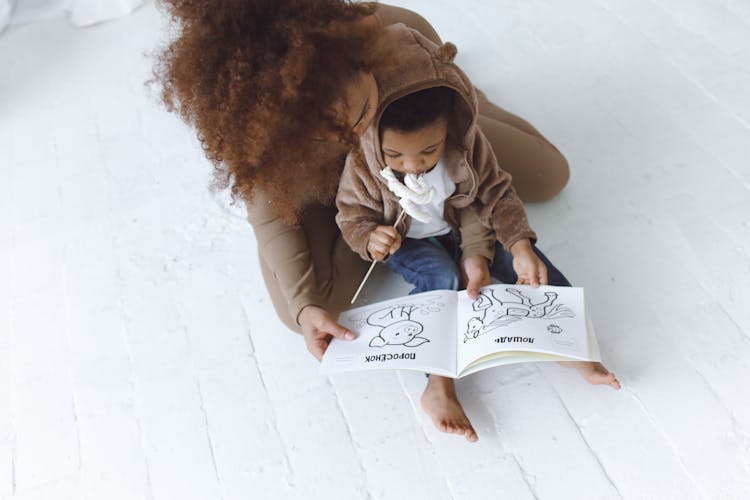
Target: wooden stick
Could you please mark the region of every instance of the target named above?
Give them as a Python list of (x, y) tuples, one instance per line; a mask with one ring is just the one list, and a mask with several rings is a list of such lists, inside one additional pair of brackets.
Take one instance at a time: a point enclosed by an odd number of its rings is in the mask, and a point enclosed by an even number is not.
[[(373, 261), (367, 272), (351, 300), (350, 305), (354, 303), (369, 277), (378, 261), (374, 260)], [(395, 228), (400, 222), (405, 212), (403, 209), (402, 209), (396, 221), (393, 226)]]

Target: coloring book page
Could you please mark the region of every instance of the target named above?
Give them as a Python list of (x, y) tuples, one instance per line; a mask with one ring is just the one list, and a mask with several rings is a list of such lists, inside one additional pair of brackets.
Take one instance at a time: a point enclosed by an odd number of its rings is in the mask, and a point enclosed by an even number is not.
[(449, 290), (434, 291), (397, 298), (345, 311), (338, 322), (358, 335), (353, 341), (333, 339), (322, 360), (320, 372), (325, 374), (372, 369), (407, 369), (438, 374), (455, 378), (494, 366), (520, 362), (560, 360), (592, 360), (598, 357), (593, 329), (587, 324), (582, 288), (545, 286), (534, 288), (529, 286), (500, 284), (484, 287), (476, 300), (470, 299), (465, 291), (457, 292)]
[(355, 333), (357, 338), (351, 341), (333, 339), (325, 354), (321, 366), (321, 373), (388, 368), (410, 369), (452, 376), (456, 371), (456, 292), (446, 290), (420, 293), (346, 311), (339, 318), (339, 323)]
[(526, 286), (500, 284), (484, 287), (476, 300), (470, 299), (465, 291), (457, 293), (457, 319), (460, 337), (457, 348), (459, 373), (477, 360), (499, 352), (516, 353), (520, 351), (561, 355), (578, 359), (590, 359), (582, 288), (541, 286), (537, 288)]

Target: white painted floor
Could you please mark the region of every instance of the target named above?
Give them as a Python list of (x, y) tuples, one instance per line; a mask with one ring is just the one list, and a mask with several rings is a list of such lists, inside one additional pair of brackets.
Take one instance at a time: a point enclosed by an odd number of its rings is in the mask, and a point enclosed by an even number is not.
[[(210, 169), (190, 131), (143, 87), (152, 66), (146, 55), (163, 35), (158, 14), (150, 4), (123, 20), (78, 30), (62, 18), (14, 28), (0, 37), (0, 382), (0, 497), (8, 499), (514, 499), (750, 499), (750, 57), (750, 3), (746, 0), (579, 0), (569, 1), (414, 0), (397, 2), (420, 12), (460, 49), (459, 63), (494, 100), (528, 119), (560, 147), (572, 165), (572, 182), (556, 200), (527, 207), (542, 247), (576, 284), (585, 285), (605, 361), (625, 385), (620, 392), (587, 385), (575, 373), (555, 365), (529, 364), (486, 371), (459, 381), (460, 396), (481, 437), (475, 446), (436, 432), (418, 406), (425, 377), (411, 373), (365, 373), (325, 378), (297, 335), (287, 332), (274, 315), (259, 274), (254, 236), (241, 210), (207, 189)], [(365, 294), (370, 300), (403, 291), (403, 285), (382, 273)]]

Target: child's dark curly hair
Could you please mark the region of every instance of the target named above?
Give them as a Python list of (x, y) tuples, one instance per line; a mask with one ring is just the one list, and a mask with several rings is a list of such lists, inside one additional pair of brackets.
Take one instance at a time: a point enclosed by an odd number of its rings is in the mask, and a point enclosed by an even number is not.
[(416, 131), (431, 124), (439, 118), (449, 119), (453, 109), (455, 98), (455, 91), (447, 87), (432, 87), (406, 95), (398, 99), (389, 105), (382, 114), (379, 124), (381, 132), (388, 129), (407, 133)]
[(343, 89), (359, 72), (370, 69), (366, 56), (368, 48), (377, 35), (378, 27), (360, 21), (374, 12), (375, 4), (358, 4), (345, 0), (160, 0), (159, 5), (171, 19), (175, 37), (157, 54), (154, 77), (161, 87), (162, 98), (168, 109), (177, 112), (189, 124), (195, 127), (206, 155), (214, 164), (215, 186), (221, 188), (231, 187), (232, 195), (250, 202), (257, 189), (265, 193), (277, 212), (289, 223), (297, 223), (300, 210), (311, 201), (330, 201), (335, 195), (341, 165), (334, 165), (314, 154), (316, 138), (336, 136), (342, 144), (353, 146), (357, 140), (352, 131), (333, 111), (334, 102), (343, 97)]

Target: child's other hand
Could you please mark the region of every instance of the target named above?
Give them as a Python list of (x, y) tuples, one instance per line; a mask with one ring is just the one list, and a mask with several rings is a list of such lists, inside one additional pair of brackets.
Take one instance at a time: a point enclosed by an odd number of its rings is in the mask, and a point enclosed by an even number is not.
[(513, 256), (513, 267), (518, 277), (517, 284), (526, 284), (535, 287), (548, 284), (548, 275), (546, 266), (536, 254), (533, 250), (530, 242), (527, 238), (517, 242), (511, 246), (510, 251)]
[(367, 250), (372, 259), (378, 261), (384, 260), (387, 255), (395, 253), (401, 247), (402, 237), (393, 226), (387, 226), (381, 225), (371, 232), (367, 246)]
[(488, 262), (485, 257), (479, 255), (475, 255), (467, 258), (463, 259), (461, 268), (463, 276), (464, 283), (466, 283), (466, 289), (469, 296), (472, 300), (476, 300), (479, 295), (481, 287), (491, 284), (491, 281)]

